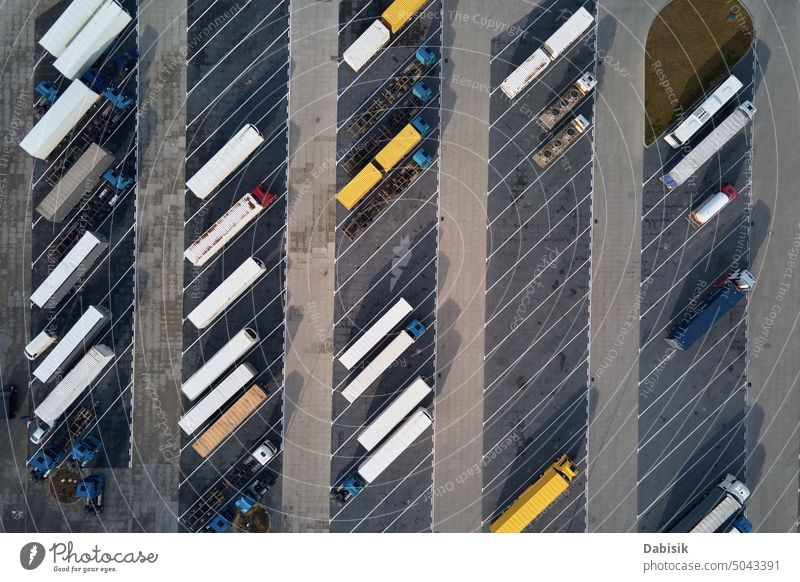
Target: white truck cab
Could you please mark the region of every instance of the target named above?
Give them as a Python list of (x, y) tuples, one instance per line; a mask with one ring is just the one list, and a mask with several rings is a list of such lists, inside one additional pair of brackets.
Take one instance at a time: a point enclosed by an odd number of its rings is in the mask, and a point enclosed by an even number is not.
[(253, 451), (252, 456), (264, 467), (278, 452), (276, 446), (267, 440)]

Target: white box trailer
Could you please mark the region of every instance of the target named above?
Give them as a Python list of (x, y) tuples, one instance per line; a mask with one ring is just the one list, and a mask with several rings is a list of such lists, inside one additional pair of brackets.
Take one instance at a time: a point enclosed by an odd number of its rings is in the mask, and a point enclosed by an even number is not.
[(38, 44), (55, 57), (59, 57), (68, 45), (84, 27), (103, 4), (104, 0), (74, 0), (42, 37)]
[(673, 148), (679, 148), (685, 143), (729, 101), (733, 98), (743, 85), (735, 75), (731, 75), (705, 100), (671, 133), (665, 136), (665, 141)]
[(237, 360), (243, 356), (259, 342), (259, 336), (252, 328), (245, 328), (232, 337), (223, 347), (210, 358), (183, 384), (181, 389), (183, 393), (189, 400), (194, 401), (227, 370), (233, 366)]
[(87, 231), (48, 276), (42, 284), (30, 296), (30, 301), (42, 309), (46, 306), (55, 307), (72, 289), (78, 281), (94, 264), (107, 247), (108, 243), (104, 238), (94, 233)]
[(659, 179), (670, 189), (677, 188), (693, 175), (717, 152), (741, 130), (746, 126), (755, 114), (756, 109), (751, 102), (745, 101), (723, 121), (671, 170)]
[(91, 18), (64, 50), (54, 63), (54, 67), (68, 79), (74, 79), (82, 76), (109, 47), (130, 22), (132, 18), (116, 0), (107, 0)]
[(720, 529), (726, 522), (741, 511), (750, 495), (750, 491), (745, 484), (737, 480), (732, 474), (727, 474), (699, 503), (670, 530), (673, 533), (713, 533)]
[(506, 78), (502, 83), (500, 87), (501, 89), (509, 99), (513, 99), (537, 77), (541, 74), (550, 63), (552, 59), (542, 48), (538, 49)]
[(424, 326), (418, 321), (414, 320), (389, 343), (344, 389), (342, 394), (347, 401), (352, 403), (394, 363), (416, 340), (425, 330)]
[(390, 38), (390, 31), (380, 20), (376, 20), (359, 36), (343, 54), (344, 60), (356, 73), (386, 45)]
[(91, 90), (79, 80), (75, 80), (70, 85), (47, 111), (20, 143), (20, 147), (35, 158), (46, 160), (55, 149), (99, 99), (100, 95)]
[(205, 397), (179, 420), (179, 426), (187, 435), (191, 435), (219, 410), (238, 392), (255, 377), (256, 371), (250, 364), (245, 363), (240, 365)]
[(587, 31), (594, 21), (594, 17), (584, 8), (580, 7), (577, 11), (570, 16), (545, 42), (543, 46), (553, 60), (559, 57)]
[(185, 258), (195, 266), (202, 266), (210, 260), (229, 242), (261, 213), (268, 203), (258, 201), (252, 194), (248, 192), (235, 204), (202, 235), (189, 246), (184, 254)]
[(262, 134), (254, 125), (248, 124), (243, 127), (210, 159), (186, 183), (186, 187), (194, 193), (200, 200), (204, 199), (250, 156), (264, 141)]
[(34, 376), (43, 383), (47, 383), (58, 373), (65, 370), (85, 347), (91, 343), (108, 320), (110, 315), (106, 309), (96, 306), (90, 306), (62, 338), (55, 347), (33, 372)]
[(91, 191), (96, 187), (101, 176), (114, 162), (115, 158), (111, 152), (93, 142), (89, 147), (59, 180), (36, 208), (37, 212), (48, 221), (55, 222), (61, 222), (75, 207), (81, 200), (86, 193)]
[(339, 357), (339, 361), (349, 370), (365, 357), (379, 342), (397, 326), (412, 312), (412, 306), (402, 297), (396, 304), (367, 329), (359, 339)]
[(219, 316), (266, 272), (266, 268), (262, 261), (255, 257), (251, 257), (246, 260), (196, 307), (192, 311), (187, 318), (196, 328), (203, 329), (212, 323)]
[(386, 408), (378, 416), (357, 438), (358, 442), (369, 452), (373, 449), (416, 407), (432, 392), (431, 387), (419, 376)]
[(420, 408), (410, 416), (392, 433), (390, 437), (373, 452), (358, 468), (358, 474), (368, 483), (374, 482), (381, 473), (409, 447), (426, 429), (432, 425), (432, 418), (426, 409)]
[(113, 351), (102, 343), (91, 348), (48, 395), (34, 410), (34, 415), (41, 423), (30, 439), (38, 445), (45, 433), (51, 429), (57, 421), (84, 391), (93, 383), (114, 357)]

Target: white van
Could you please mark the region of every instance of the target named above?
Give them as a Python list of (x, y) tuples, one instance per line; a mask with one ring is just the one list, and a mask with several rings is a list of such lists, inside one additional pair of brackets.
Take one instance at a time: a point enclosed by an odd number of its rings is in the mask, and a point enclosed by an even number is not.
[(32, 360), (36, 359), (51, 347), (51, 345), (58, 339), (56, 334), (45, 329), (36, 336), (25, 348), (24, 352), (27, 359)]

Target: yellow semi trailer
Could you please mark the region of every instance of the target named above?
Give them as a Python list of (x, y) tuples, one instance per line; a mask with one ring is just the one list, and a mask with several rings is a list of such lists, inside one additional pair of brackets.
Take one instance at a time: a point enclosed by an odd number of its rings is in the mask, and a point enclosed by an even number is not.
[(539, 479), (524, 491), (520, 497), (509, 507), (491, 524), (490, 529), (491, 533), (520, 533), (554, 501), (566, 490), (571, 482), (579, 473), (577, 466), (564, 454), (557, 461), (547, 468)]

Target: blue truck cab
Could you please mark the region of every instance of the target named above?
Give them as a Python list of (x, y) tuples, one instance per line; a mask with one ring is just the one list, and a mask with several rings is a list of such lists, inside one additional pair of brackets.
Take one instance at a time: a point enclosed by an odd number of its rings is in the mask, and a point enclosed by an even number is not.
[(412, 120), (411, 124), (423, 137), (427, 135), (431, 130), (430, 126), (424, 119), (420, 114)]
[(416, 51), (415, 56), (420, 63), (426, 67), (430, 67), (434, 65), (437, 61), (437, 57), (435, 53), (428, 48), (427, 46), (423, 45)]
[(405, 330), (416, 340), (426, 331), (425, 327), (419, 320), (415, 319), (405, 326)]
[(429, 167), (433, 162), (433, 158), (427, 151), (422, 148), (420, 148), (413, 154), (412, 159), (421, 169), (425, 169)]
[(92, 475), (87, 477), (79, 483), (76, 489), (76, 499), (85, 499), (85, 504), (84, 508), (87, 513), (98, 513), (103, 511), (103, 498), (105, 479), (104, 475)]
[(433, 92), (424, 82), (420, 81), (412, 87), (412, 94), (419, 100), (422, 105), (427, 104), (431, 99), (433, 95)]
[(52, 82), (44, 80), (38, 83), (35, 88), (35, 92), (41, 97), (37, 102), (37, 105), (42, 105), (45, 101), (48, 105), (52, 105), (58, 97), (58, 89)]
[(58, 447), (54, 445), (48, 445), (39, 451), (34, 456), (28, 463), (29, 472), (31, 477), (37, 479), (44, 479), (52, 469), (56, 467), (65, 457), (66, 453)]
[(112, 80), (106, 75), (94, 68), (91, 68), (81, 77), (81, 81), (90, 89), (97, 92), (105, 91), (108, 88), (112, 86)]
[(232, 526), (232, 517), (227, 509), (225, 509), (214, 516), (208, 523), (205, 530), (215, 533), (224, 533)]
[(359, 493), (366, 487), (366, 483), (355, 470), (354, 471), (347, 475), (340, 486), (331, 492), (331, 497), (339, 506), (343, 505), (353, 497)]
[(103, 94), (109, 102), (111, 102), (118, 110), (124, 111), (135, 105), (135, 100), (127, 97), (120, 91), (114, 87), (110, 87), (103, 92)]
[(70, 451), (70, 457), (73, 461), (75, 465), (82, 468), (87, 466), (102, 450), (102, 443), (98, 438), (92, 435), (88, 435), (83, 439), (77, 442)]
[(739, 515), (732, 523), (732, 528), (728, 533), (752, 533), (752, 523), (743, 515)]
[(133, 184), (134, 180), (127, 177), (119, 171), (113, 168), (106, 171), (103, 175), (104, 180), (113, 187), (118, 190), (124, 190)]

